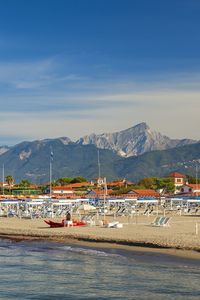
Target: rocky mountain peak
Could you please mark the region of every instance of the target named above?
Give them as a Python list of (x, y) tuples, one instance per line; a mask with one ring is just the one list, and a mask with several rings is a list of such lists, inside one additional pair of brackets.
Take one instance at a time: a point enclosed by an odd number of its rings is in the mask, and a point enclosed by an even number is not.
[(8, 151), (11, 147), (5, 146), (0, 146), (0, 155)]
[(132, 128), (136, 131), (136, 130), (141, 131), (145, 131), (150, 129), (150, 128), (146, 122), (142, 122), (138, 124), (133, 126)]
[(71, 139), (67, 137), (60, 137), (59, 139), (64, 145), (68, 145), (68, 144), (72, 143)]
[(188, 139), (180, 140), (174, 140), (155, 131), (152, 131), (145, 121), (132, 127), (118, 132), (110, 133), (104, 133), (99, 135), (93, 134), (95, 133), (82, 137), (75, 143), (85, 145), (92, 144), (96, 145), (99, 149), (108, 149), (113, 151), (117, 153), (118, 155), (126, 157), (135, 156), (143, 154), (143, 153), (155, 150), (163, 150), (176, 147), (180, 145), (181, 146), (197, 142), (193, 140)]

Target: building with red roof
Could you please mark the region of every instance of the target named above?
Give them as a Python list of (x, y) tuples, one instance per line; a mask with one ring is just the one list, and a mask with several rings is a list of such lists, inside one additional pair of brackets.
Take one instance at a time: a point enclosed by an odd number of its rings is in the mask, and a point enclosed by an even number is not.
[(122, 180), (115, 181), (109, 182), (107, 184), (108, 188), (116, 188), (127, 187), (128, 185), (132, 185), (135, 183), (126, 180), (124, 179)]
[(185, 184), (187, 185), (183, 185), (180, 190), (181, 193), (186, 194), (190, 193), (194, 194), (196, 193), (200, 193), (200, 184)]
[(178, 172), (173, 172), (169, 174), (168, 177), (172, 178), (174, 182), (175, 188), (179, 187), (185, 184), (186, 178), (187, 177), (183, 174)]
[(160, 197), (160, 193), (157, 192), (157, 191), (150, 189), (135, 189), (131, 190), (128, 194), (130, 195), (131, 194), (138, 197), (147, 197), (158, 198)]
[(71, 198), (72, 197), (75, 195), (74, 192), (74, 190), (73, 189), (68, 187), (69, 186), (54, 186), (56, 187), (52, 187), (52, 195), (58, 196), (60, 195), (64, 195)]
[(89, 182), (80, 182), (78, 183), (72, 183), (67, 185), (66, 187), (73, 189), (77, 189), (90, 186), (93, 185)]

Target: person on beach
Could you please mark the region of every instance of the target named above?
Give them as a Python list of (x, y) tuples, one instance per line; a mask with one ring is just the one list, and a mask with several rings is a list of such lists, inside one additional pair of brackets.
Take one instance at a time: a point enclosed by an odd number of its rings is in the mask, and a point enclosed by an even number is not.
[(64, 226), (68, 227), (73, 225), (73, 223), (71, 219), (71, 215), (69, 211), (68, 213), (67, 211), (66, 218), (64, 221)]

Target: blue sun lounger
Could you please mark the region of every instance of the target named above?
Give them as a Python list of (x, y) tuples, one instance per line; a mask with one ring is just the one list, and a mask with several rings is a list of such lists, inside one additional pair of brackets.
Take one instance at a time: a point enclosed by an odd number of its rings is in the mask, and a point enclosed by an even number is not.
[(155, 219), (150, 225), (154, 226), (161, 227), (169, 226), (170, 217), (159, 216), (161, 217), (156, 217)]

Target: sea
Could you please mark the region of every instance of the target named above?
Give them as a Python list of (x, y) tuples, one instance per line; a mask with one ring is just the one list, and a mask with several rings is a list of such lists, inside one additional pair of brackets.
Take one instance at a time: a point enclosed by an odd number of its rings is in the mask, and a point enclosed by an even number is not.
[(0, 299), (44, 299), (48, 300), (53, 299), (114, 299), (112, 300), (121, 299), (151, 299), (155, 300), (159, 299), (196, 299), (200, 300), (200, 261), (150, 252), (129, 251), (116, 249), (108, 249), (85, 247), (78, 245), (71, 245), (42, 241), (17, 241), (2, 239), (0, 242)]

